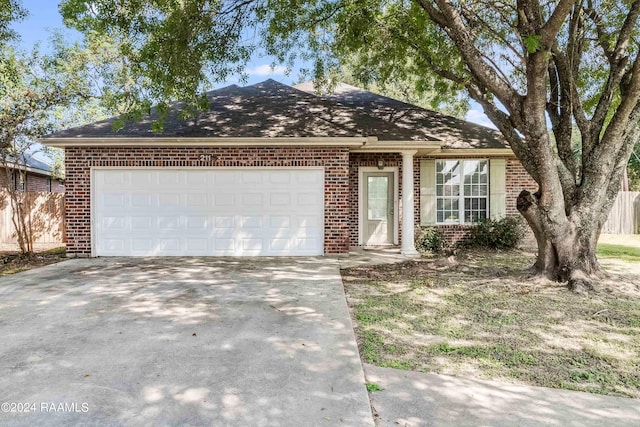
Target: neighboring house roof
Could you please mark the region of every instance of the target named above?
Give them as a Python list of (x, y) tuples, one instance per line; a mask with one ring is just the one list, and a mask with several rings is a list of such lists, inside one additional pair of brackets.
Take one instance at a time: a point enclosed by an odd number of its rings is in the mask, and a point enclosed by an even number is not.
[(27, 153), (20, 154), (20, 158), (17, 163), (16, 160), (12, 155), (7, 158), (7, 163), (12, 165), (16, 165), (22, 167), (26, 167), (27, 171), (38, 174), (50, 176), (53, 172), (53, 168), (48, 164), (35, 158), (35, 157)]
[(81, 145), (81, 139), (112, 138), (152, 138), (163, 137), (186, 138), (240, 138), (375, 137), (380, 141), (409, 141), (442, 142), (444, 148), (509, 148), (499, 133), (491, 129), (368, 92), (348, 85), (340, 85), (333, 95), (319, 96), (314, 93), (312, 83), (291, 87), (270, 79), (260, 83), (244, 87), (233, 85), (208, 92), (209, 110), (200, 112), (195, 117), (182, 120), (179, 114), (186, 104), (177, 102), (170, 105), (167, 119), (162, 134), (153, 133), (151, 125), (160, 116), (155, 112), (139, 121), (129, 121), (118, 131), (113, 130), (114, 118), (79, 127), (63, 130), (42, 138), (43, 142), (50, 140), (76, 138)]

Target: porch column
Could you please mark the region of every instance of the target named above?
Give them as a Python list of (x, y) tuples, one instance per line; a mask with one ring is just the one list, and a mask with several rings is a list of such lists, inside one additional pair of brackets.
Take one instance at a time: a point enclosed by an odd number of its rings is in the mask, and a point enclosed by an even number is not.
[(418, 256), (419, 254), (415, 248), (414, 239), (414, 172), (413, 163), (415, 151), (402, 151), (402, 230), (401, 253), (406, 256)]

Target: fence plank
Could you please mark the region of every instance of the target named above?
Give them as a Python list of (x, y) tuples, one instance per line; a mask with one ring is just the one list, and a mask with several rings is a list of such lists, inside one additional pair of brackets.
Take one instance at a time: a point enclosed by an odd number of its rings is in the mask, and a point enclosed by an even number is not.
[[(35, 244), (56, 244), (66, 242), (66, 234), (64, 216), (64, 194), (60, 193), (29, 193), (20, 193), (22, 203), (26, 208), (28, 225)], [(17, 244), (17, 237), (12, 220), (12, 210), (8, 191), (4, 190), (0, 190), (0, 243), (9, 244)]]
[(603, 227), (602, 233), (619, 234), (636, 234), (640, 233), (640, 192), (620, 191), (614, 203), (608, 218)]

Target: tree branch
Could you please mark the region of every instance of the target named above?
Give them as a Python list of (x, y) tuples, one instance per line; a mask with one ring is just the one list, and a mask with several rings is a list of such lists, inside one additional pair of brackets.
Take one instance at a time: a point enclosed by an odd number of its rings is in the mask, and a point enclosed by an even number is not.
[(543, 47), (550, 48), (567, 17), (573, 7), (575, 0), (560, 0), (554, 10), (550, 17), (545, 24), (543, 24), (539, 31), (541, 37), (540, 42)]
[(520, 103), (521, 97), (511, 85), (500, 77), (496, 71), (483, 60), (481, 52), (475, 47), (473, 40), (464, 23), (462, 17), (449, 0), (434, 0), (438, 5), (437, 9), (429, 0), (416, 0), (435, 23), (439, 25), (449, 36), (458, 49), (475, 80), (482, 86), (488, 88), (508, 110), (520, 116), (521, 108)]
[(533, 160), (533, 156), (523, 138), (516, 130), (516, 125), (512, 122), (512, 117), (502, 111), (486, 96), (486, 92), (476, 85), (472, 83), (468, 83), (466, 87), (471, 98), (477, 102), (483, 107), (483, 111), (498, 128), (505, 138), (516, 155), (522, 162), (523, 166), (538, 183), (539, 176), (536, 164)]

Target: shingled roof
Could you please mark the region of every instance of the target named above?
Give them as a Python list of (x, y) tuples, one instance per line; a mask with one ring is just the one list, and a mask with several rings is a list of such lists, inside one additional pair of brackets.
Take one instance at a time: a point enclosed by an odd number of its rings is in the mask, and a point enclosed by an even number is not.
[(18, 157), (19, 161), (17, 162), (15, 156), (7, 156), (7, 164), (14, 166), (18, 166), (21, 168), (25, 167), (32, 172), (37, 173), (44, 175), (51, 175), (53, 171), (52, 166), (42, 161), (35, 158), (32, 154), (28, 153), (20, 153)]
[(332, 95), (317, 95), (311, 83), (291, 87), (270, 79), (260, 83), (244, 87), (233, 85), (208, 92), (209, 109), (185, 120), (179, 117), (186, 104), (177, 102), (170, 105), (168, 117), (161, 134), (152, 132), (152, 123), (160, 117), (155, 112), (139, 121), (128, 121), (122, 129), (114, 131), (113, 127), (116, 117), (87, 125), (63, 130), (42, 138), (43, 142), (53, 139), (77, 139), (81, 146), (81, 139), (137, 138), (175, 137), (180, 138), (198, 137), (233, 138), (260, 137), (264, 138), (303, 137), (376, 137), (381, 141), (409, 141), (442, 142), (445, 148), (509, 148), (499, 133), (488, 128), (444, 115), (347, 85), (340, 85)]

